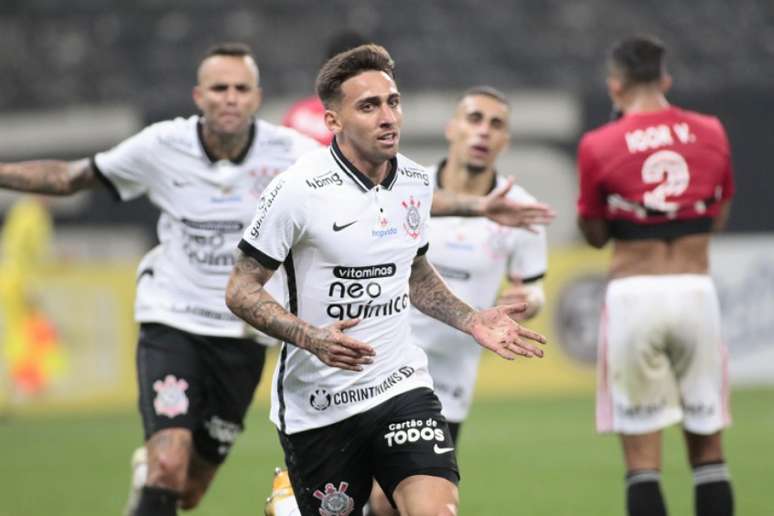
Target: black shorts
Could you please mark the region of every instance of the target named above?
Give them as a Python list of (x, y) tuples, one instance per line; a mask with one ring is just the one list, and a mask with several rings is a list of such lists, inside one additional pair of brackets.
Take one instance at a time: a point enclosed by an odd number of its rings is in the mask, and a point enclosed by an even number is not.
[(169, 428), (186, 428), (192, 431), (195, 449), (201, 457), (214, 464), (221, 464), (244, 427), (244, 418), (260, 379), (265, 359), (265, 347), (250, 339), (214, 337), (196, 335), (161, 324), (141, 323), (136, 359), (139, 388), (139, 404), (146, 440), (156, 432)]
[(401, 480), (413, 475), (429, 475), (445, 478), (457, 484), (460, 478), (453, 445), (446, 420), (441, 414), (441, 404), (431, 389), (419, 388), (399, 395), (367, 411), (331, 425), (290, 435), (279, 433), (294, 492), (302, 515), (338, 514), (359, 515), (371, 492), (372, 479), (376, 479), (394, 507), (393, 492)]

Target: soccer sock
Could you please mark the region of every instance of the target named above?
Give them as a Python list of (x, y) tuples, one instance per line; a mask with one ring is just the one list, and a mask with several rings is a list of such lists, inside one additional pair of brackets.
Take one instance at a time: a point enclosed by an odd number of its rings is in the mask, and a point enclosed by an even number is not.
[(144, 486), (141, 493), (138, 506), (133, 516), (177, 516), (177, 503), (181, 493), (166, 488), (150, 486)]
[(693, 470), (695, 490), (695, 516), (733, 516), (733, 494), (727, 465), (722, 461), (697, 465)]
[(627, 473), (626, 480), (626, 484), (627, 512), (629, 516), (666, 516), (667, 513), (660, 487), (660, 472), (657, 470), (635, 470)]

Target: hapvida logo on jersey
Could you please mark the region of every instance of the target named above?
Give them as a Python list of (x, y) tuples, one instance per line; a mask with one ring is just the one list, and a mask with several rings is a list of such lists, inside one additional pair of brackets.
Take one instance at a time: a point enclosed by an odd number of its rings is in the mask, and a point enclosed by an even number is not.
[(446, 436), (444, 430), (439, 427), (439, 422), (431, 417), (425, 420), (417, 419), (412, 419), (396, 423), (391, 423), (388, 427), (388, 432), (383, 435), (388, 447), (399, 446), (408, 443), (415, 443), (420, 441), (435, 442), (434, 447), (434, 452), (439, 455), (453, 451), (453, 447), (447, 447), (439, 446), (438, 443), (445, 444), (446, 440)]
[(319, 411), (325, 411), (332, 405), (339, 406), (364, 401), (380, 395), (387, 391), (402, 381), (410, 377), (415, 373), (415, 369), (410, 366), (402, 366), (393, 372), (382, 381), (374, 385), (344, 390), (331, 394), (327, 389), (320, 387), (316, 388), (309, 396), (309, 402), (311, 407)]
[(388, 227), (390, 223), (386, 216), (381, 211), (377, 218), (376, 226), (371, 232), (372, 237), (380, 239), (391, 236), (397, 235), (398, 232), (397, 227), (393, 226), (392, 227)]

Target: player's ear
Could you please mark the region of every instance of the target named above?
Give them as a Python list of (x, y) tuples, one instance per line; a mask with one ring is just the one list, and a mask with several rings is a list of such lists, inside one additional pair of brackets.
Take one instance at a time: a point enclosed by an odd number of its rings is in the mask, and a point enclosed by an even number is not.
[(200, 85), (195, 85), (192, 91), (192, 97), (199, 110), (202, 111), (204, 110), (202, 108), (203, 96)]
[(665, 94), (671, 89), (673, 82), (672, 76), (668, 73), (664, 73), (660, 80), (660, 88), (661, 92)]
[(445, 133), (445, 137), (448, 142), (452, 142), (453, 141), (455, 126), (454, 128), (455, 122), (453, 118), (446, 123), (445, 130), (444, 135)]
[(257, 112), (260, 107), (261, 107), (263, 99), (263, 93), (262, 89), (260, 86), (256, 87), (256, 95), (255, 93), (256, 98), (255, 111)]
[(625, 87), (623, 81), (618, 77), (614, 75), (610, 75), (606, 80), (607, 85), (608, 93), (611, 99), (615, 105), (618, 105), (618, 100), (622, 97), (623, 93)]
[(326, 126), (333, 134), (337, 134), (341, 132), (342, 126), (339, 114), (335, 111), (326, 108), (324, 115), (324, 121)]

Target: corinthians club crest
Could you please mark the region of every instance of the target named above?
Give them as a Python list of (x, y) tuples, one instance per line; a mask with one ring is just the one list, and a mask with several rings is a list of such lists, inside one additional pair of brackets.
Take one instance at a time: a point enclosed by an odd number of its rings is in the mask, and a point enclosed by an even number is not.
[(187, 413), (189, 405), (189, 400), (185, 392), (188, 388), (188, 382), (182, 378), (178, 380), (174, 375), (169, 374), (165, 377), (164, 381), (158, 380), (154, 382), (153, 388), (157, 393), (153, 403), (155, 412), (159, 415), (163, 415), (172, 418), (178, 415)]
[(310, 404), (315, 410), (322, 411), (326, 410), (331, 404), (331, 396), (327, 389), (319, 388), (314, 390), (310, 396), (309, 400)]
[(348, 482), (343, 481), (339, 483), (339, 487), (337, 490), (331, 482), (326, 484), (324, 493), (318, 489), (312, 495), (321, 500), (319, 512), (321, 516), (347, 516), (352, 513), (354, 506), (354, 499), (345, 493), (349, 485)]
[(403, 226), (409, 236), (414, 239), (418, 238), (421, 224), (421, 216), (419, 211), (420, 201), (415, 200), (411, 195), (408, 201), (402, 201), (401, 204), (406, 210), (406, 217)]

